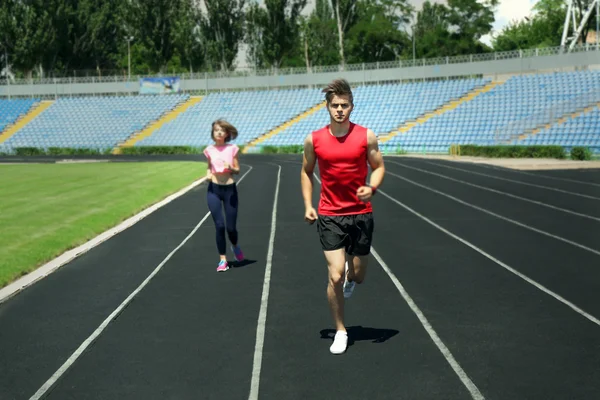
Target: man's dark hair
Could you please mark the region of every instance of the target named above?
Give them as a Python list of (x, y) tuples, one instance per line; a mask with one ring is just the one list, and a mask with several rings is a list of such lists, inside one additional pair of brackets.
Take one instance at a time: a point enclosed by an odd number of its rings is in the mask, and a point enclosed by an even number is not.
[(328, 105), (330, 104), (332, 99), (334, 95), (340, 96), (345, 95), (349, 95), (349, 99), (351, 104), (353, 104), (353, 97), (351, 88), (349, 83), (344, 79), (337, 79), (333, 81), (321, 91), (326, 94), (325, 97)]

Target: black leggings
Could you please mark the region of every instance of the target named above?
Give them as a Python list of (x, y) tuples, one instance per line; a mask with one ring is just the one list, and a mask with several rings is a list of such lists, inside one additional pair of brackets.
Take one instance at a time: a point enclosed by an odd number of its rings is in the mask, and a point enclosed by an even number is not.
[[(236, 227), (238, 204), (238, 197), (237, 188), (235, 183), (227, 185), (221, 185), (209, 182), (207, 193), (207, 199), (208, 207), (211, 213), (216, 229), (216, 238), (217, 248), (220, 255), (226, 255), (226, 245), (225, 230), (227, 226), (227, 232), (230, 242), (235, 246), (238, 240), (238, 233)], [(222, 210), (222, 204), (224, 205), (226, 222), (224, 220)]]

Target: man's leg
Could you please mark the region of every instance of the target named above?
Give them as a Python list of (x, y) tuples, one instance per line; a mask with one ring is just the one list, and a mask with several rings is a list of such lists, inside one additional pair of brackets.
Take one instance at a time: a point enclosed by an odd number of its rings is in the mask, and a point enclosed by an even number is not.
[(361, 215), (355, 216), (354, 225), (350, 230), (351, 247), (349, 252), (346, 256), (348, 267), (347, 275), (343, 287), (343, 293), (345, 298), (349, 298), (352, 294), (356, 284), (360, 284), (364, 281), (366, 273), (373, 235), (374, 223), (372, 213)]
[(329, 276), (327, 290), (327, 297), (334, 322), (336, 327), (336, 331), (346, 331), (344, 323), (344, 301), (342, 291), (342, 286), (344, 281), (345, 259), (345, 252), (344, 248), (336, 250), (324, 252), (328, 267), (328, 272)]
[(344, 298), (342, 290), (344, 281), (345, 265), (345, 249), (343, 248), (337, 250), (325, 251), (325, 255), (328, 265), (329, 277), (329, 281), (327, 289), (327, 295), (333, 319), (336, 327), (336, 331), (332, 345), (330, 347), (331, 354), (342, 354), (347, 350), (348, 337), (344, 322)]
[(342, 354), (347, 348), (348, 337), (344, 323), (344, 297), (342, 291), (345, 274), (346, 249), (347, 235), (340, 226), (340, 218), (323, 216), (320, 216), (317, 223), (320, 239), (328, 267), (328, 275), (327, 296), (330, 308), (336, 329), (334, 341), (330, 348), (331, 354)]
[(347, 255), (348, 269), (348, 273), (347, 278), (349, 282), (354, 282), (357, 284), (361, 284), (365, 278), (369, 255), (363, 256), (351, 255)]

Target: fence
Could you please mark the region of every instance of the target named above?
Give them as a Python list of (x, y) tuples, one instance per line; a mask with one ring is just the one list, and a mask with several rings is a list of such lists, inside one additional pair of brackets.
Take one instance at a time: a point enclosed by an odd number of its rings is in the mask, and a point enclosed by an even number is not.
[[(519, 74), (582, 68), (600, 65), (600, 48), (594, 45), (583, 45), (575, 47), (569, 54), (563, 47), (557, 47), (417, 60), (401, 60), (369, 64), (350, 64), (343, 66), (324, 66), (320, 67), (254, 70), (250, 69), (234, 71), (179, 74), (181, 91), (193, 94), (205, 94), (216, 91), (265, 89), (299, 87), (325, 84), (336, 77), (344, 77), (354, 84), (378, 84), (384, 82), (395, 82), (481, 76), (497, 77), (503, 75)], [(0, 96), (54, 98), (66, 96), (113, 95), (138, 94), (140, 89), (139, 78), (158, 77), (162, 75), (150, 75), (140, 76), (115, 75), (111, 76), (64, 77), (21, 79), (12, 81), (4, 80), (0, 81)]]

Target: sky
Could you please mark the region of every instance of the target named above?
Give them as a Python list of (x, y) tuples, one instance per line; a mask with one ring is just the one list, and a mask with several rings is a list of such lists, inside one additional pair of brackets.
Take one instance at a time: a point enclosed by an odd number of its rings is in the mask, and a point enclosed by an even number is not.
[[(532, 13), (532, 7), (536, 4), (538, 0), (500, 0), (496, 12), (495, 18), (496, 20), (493, 26), (492, 34), (497, 34), (507, 25), (514, 20), (521, 20)], [(237, 60), (237, 64), (241, 67), (246, 66), (244, 46), (240, 46), (240, 49)], [(313, 11), (316, 0), (309, 0), (303, 13), (308, 14)], [(423, 3), (427, 0), (410, 0), (416, 10), (420, 10)], [(487, 35), (482, 38), (483, 42), (489, 45), (491, 44), (491, 35)], [(431, 2), (438, 3), (445, 3), (445, 0), (430, 0)], [(262, 0), (257, 1), (262, 4)]]

